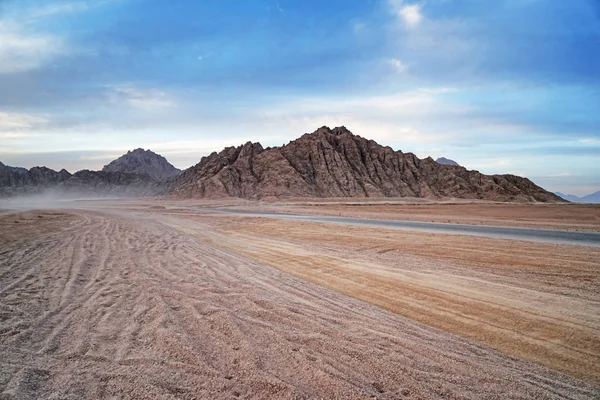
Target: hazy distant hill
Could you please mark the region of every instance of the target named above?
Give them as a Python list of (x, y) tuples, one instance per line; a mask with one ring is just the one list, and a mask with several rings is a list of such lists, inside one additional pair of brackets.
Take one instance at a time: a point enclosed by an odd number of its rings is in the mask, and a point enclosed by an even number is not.
[(212, 153), (174, 179), (171, 191), (177, 197), (218, 197), (231, 196), (244, 198), (289, 197), (408, 197), (481, 199), (499, 201), (519, 201), (562, 202), (561, 198), (539, 187), (528, 179), (512, 175), (497, 175), (489, 176), (457, 166), (442, 165), (429, 158), (421, 160), (413, 154), (400, 152), (353, 134), (344, 127), (332, 129), (322, 127), (313, 133), (304, 135), (284, 146), (264, 149), (259, 143), (248, 143), (238, 147), (229, 147), (218, 153)]
[(8, 167), (0, 164), (0, 197), (7, 197), (30, 194), (52, 193), (57, 195), (78, 196), (122, 196), (131, 197), (155, 195), (165, 193), (169, 187), (161, 176), (172, 176), (177, 174), (179, 170), (172, 166), (165, 158), (150, 151), (137, 149), (112, 162), (101, 171), (82, 170), (72, 174), (64, 169), (58, 172), (46, 167), (34, 167), (30, 169)]
[(585, 203), (600, 203), (600, 191), (597, 191), (597, 192), (581, 197), (569, 194), (563, 194), (559, 192), (555, 193), (559, 196), (564, 199), (572, 202)]
[(460, 166), (456, 161), (442, 157), (439, 158), (435, 160), (438, 164), (447, 165)]
[(119, 172), (139, 174), (147, 174), (155, 180), (161, 180), (178, 175), (181, 171), (169, 163), (164, 157), (149, 150), (139, 148), (129, 152), (105, 166), (102, 170), (104, 172)]

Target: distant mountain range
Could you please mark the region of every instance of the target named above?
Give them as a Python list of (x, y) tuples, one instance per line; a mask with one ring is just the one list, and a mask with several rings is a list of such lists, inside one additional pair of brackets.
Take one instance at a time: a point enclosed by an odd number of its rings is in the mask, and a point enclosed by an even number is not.
[(180, 198), (209, 198), (232, 197), (255, 199), (302, 197), (394, 197), (479, 199), (497, 201), (530, 202), (563, 202), (560, 197), (541, 188), (526, 178), (512, 175), (486, 175), (466, 169), (451, 160), (440, 158), (437, 163), (432, 158), (420, 159), (411, 153), (404, 153), (354, 134), (344, 127), (331, 129), (323, 127), (312, 133), (307, 134), (281, 147), (263, 148), (261, 144), (249, 142), (237, 147), (230, 147), (202, 158), (198, 164), (182, 172), (169, 163), (165, 158), (149, 150), (138, 149), (130, 151), (107, 165), (100, 171), (83, 170), (72, 174), (65, 170), (55, 171), (45, 167), (35, 167), (28, 170), (0, 164), (0, 197), (39, 193), (55, 193), (83, 196), (137, 196), (168, 195)]
[(569, 194), (563, 194), (559, 192), (554, 193), (564, 199), (572, 202), (583, 203), (600, 203), (600, 191), (597, 191), (597, 192), (581, 197)]
[(35, 167), (28, 169), (0, 165), (0, 197), (9, 197), (28, 194), (53, 194), (71, 196), (85, 196), (104, 197), (108, 196), (129, 197), (147, 196), (167, 193), (169, 185), (164, 182), (169, 177), (177, 175), (180, 171), (173, 166), (163, 157), (151, 151), (139, 149), (129, 152), (106, 166), (100, 171), (81, 170), (72, 174), (64, 169), (58, 172), (45, 167)]

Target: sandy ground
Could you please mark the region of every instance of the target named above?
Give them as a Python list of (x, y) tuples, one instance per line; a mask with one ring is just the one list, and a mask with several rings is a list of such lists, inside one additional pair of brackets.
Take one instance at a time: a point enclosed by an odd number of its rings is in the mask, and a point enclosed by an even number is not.
[(0, 213), (0, 399), (163, 398), (199, 399), (264, 398), (300, 399), (497, 398), (599, 398), (599, 313), (598, 249), (455, 237), (347, 227), (342, 229), (320, 224), (222, 216), (161, 208), (158, 202), (85, 209)]

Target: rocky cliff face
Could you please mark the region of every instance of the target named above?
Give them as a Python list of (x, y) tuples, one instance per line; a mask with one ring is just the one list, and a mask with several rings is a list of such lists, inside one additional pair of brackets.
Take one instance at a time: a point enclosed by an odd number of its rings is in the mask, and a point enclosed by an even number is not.
[(480, 199), (500, 201), (562, 201), (559, 197), (540, 188), (528, 179), (510, 175), (487, 176), (475, 171), (467, 171), (464, 167), (440, 164), (429, 158), (421, 160), (411, 153), (403, 153), (353, 134), (344, 127), (332, 129), (322, 127), (313, 133), (304, 135), (284, 146), (265, 149), (258, 143), (249, 142), (240, 147), (230, 147), (202, 158), (199, 164), (185, 171), (171, 182), (170, 192), (177, 197), (226, 197), (231, 196), (254, 199), (272, 197), (399, 197)]
[(146, 174), (157, 181), (178, 175), (181, 171), (173, 166), (163, 157), (149, 150), (139, 148), (129, 152), (105, 166), (102, 170), (104, 172), (120, 172), (134, 174)]

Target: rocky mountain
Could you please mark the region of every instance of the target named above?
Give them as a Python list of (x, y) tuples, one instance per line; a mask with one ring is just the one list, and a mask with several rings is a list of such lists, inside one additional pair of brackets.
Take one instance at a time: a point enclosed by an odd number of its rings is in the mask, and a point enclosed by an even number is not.
[(139, 148), (132, 151), (129, 151), (124, 155), (103, 167), (102, 172), (119, 172), (137, 174), (146, 174), (155, 180), (161, 180), (178, 175), (181, 171), (169, 163), (164, 157), (149, 150)]
[(26, 172), (27, 170), (27, 169), (20, 167), (16, 167), (8, 166), (0, 162), (0, 172)]
[(583, 203), (591, 203), (593, 204), (600, 203), (600, 191), (597, 191), (597, 192), (581, 197), (569, 194), (563, 194), (559, 192), (556, 192), (557, 195), (564, 199), (572, 202)]
[(437, 159), (436, 160), (436, 161), (438, 164), (447, 165), (459, 166), (459, 165), (456, 161), (449, 159), (444, 158), (446, 157), (441, 157)]
[(104, 167), (102, 171), (81, 170), (72, 174), (64, 169), (57, 171), (44, 167), (36, 167), (29, 169), (0, 166), (0, 197), (7, 197), (31, 194), (51, 193), (62, 196), (83, 196), (104, 197), (108, 196), (127, 197), (135, 197), (165, 194), (170, 186), (164, 180), (178, 174), (179, 170), (174, 167), (163, 157), (150, 151), (138, 149), (128, 153)]
[(498, 201), (547, 202), (562, 202), (561, 198), (540, 188), (528, 179), (512, 175), (497, 175), (489, 176), (454, 165), (442, 165), (429, 158), (421, 160), (413, 154), (400, 152), (353, 134), (344, 127), (332, 129), (322, 127), (313, 133), (306, 134), (284, 146), (264, 149), (259, 143), (250, 142), (238, 147), (229, 147), (220, 152), (202, 158), (200, 162), (172, 180), (170, 190), (172, 195), (178, 197), (225, 197), (230, 196), (253, 199), (276, 197), (404, 197), (481, 199)]
[(157, 194), (163, 192), (165, 187), (146, 174), (134, 174), (118, 172), (108, 172), (83, 170), (72, 174), (64, 169), (58, 172), (45, 167), (36, 167), (23, 171), (0, 171), (0, 197), (8, 197), (31, 194), (53, 193), (68, 196), (123, 196), (132, 197)]

